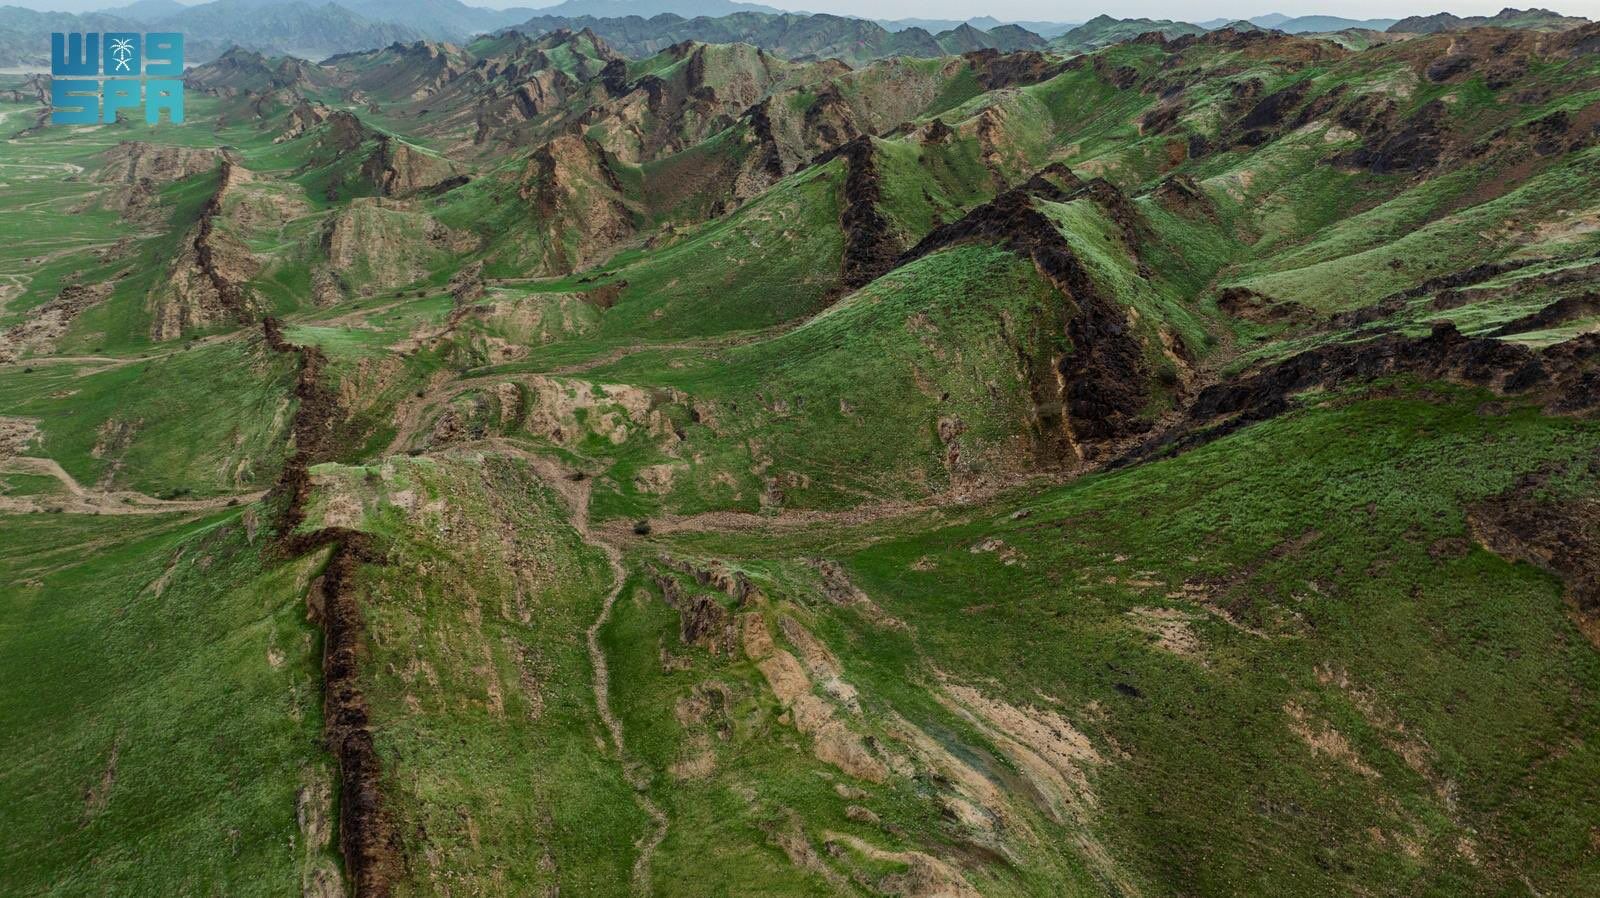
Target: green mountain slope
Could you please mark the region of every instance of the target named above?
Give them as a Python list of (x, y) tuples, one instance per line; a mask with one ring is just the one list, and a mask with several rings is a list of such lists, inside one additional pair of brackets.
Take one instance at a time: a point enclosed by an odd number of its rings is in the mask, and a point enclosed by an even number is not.
[(1051, 48), (991, 46), (1000, 30), (897, 31), (910, 52), (861, 43), (847, 61), (796, 58), (856, 31), (710, 42), (583, 29), (393, 44), (316, 63), (236, 49), (188, 72), (186, 124), (39, 125), (37, 82), (0, 82), (0, 213), (17, 227), (0, 249), (0, 694), (4, 712), (0, 893), (403, 895), (1585, 895), (1600, 888), (1594, 710), (1600, 685), (1600, 130), (1600, 29), (1483, 28), (1402, 38), (1330, 39), (1095, 20)]

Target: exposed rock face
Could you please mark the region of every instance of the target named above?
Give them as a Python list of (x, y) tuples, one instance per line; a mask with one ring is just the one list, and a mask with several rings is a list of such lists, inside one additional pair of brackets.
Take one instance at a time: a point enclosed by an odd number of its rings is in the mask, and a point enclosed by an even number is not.
[(698, 645), (717, 655), (732, 655), (737, 645), (733, 615), (714, 598), (707, 595), (691, 595), (681, 589), (676, 579), (669, 575), (657, 574), (654, 579), (666, 602), (680, 613), (680, 637), (685, 644)]
[(1163, 42), (1169, 51), (1180, 53), (1194, 47), (1224, 48), (1239, 53), (1241, 58), (1249, 60), (1269, 59), (1286, 64), (1293, 68), (1302, 68), (1311, 64), (1340, 59), (1350, 55), (1351, 51), (1331, 42), (1264, 30), (1248, 31), (1226, 27), (1203, 34), (1180, 36)]
[(0, 90), (0, 98), (7, 102), (20, 103), (37, 103), (43, 106), (49, 106), (49, 77), (41, 74), (29, 75), (17, 88)]
[(278, 510), (278, 551), (293, 557), (331, 546), (327, 565), (306, 599), (308, 615), (324, 632), (323, 665), (324, 741), (338, 762), (340, 777), (340, 847), (352, 893), (361, 896), (387, 896), (406, 868), (403, 844), (384, 800), (382, 763), (375, 748), (368, 707), (358, 674), (364, 631), (357, 580), (361, 564), (381, 564), (385, 560), (366, 533), (331, 526), (307, 533), (294, 533), (303, 522), (311, 488), (310, 467), (333, 456), (342, 415), (336, 395), (321, 381), (327, 360), (318, 347), (289, 344), (275, 318), (262, 319), (263, 339), (274, 352), (297, 355), (301, 365), (295, 388), (297, 406), (291, 426), (295, 447), (268, 499)]
[[(1591, 496), (1565, 499), (1541, 496), (1547, 476), (1541, 473), (1523, 477), (1509, 490), (1470, 509), (1468, 519), (1472, 533), (1479, 543), (1502, 558), (1534, 564), (1559, 576), (1565, 584), (1565, 595), (1586, 636), (1600, 649), (1600, 501)], [(1600, 455), (1590, 461), (1589, 475), (1600, 479)]]
[(583, 116), (581, 124), (599, 126), (605, 135), (602, 139), (606, 151), (627, 162), (647, 162), (681, 151), (734, 124), (786, 77), (794, 77), (796, 66), (749, 45), (709, 45), (683, 42), (663, 51), (683, 61), (664, 77), (649, 74), (637, 80), (626, 93), (598, 104)]
[(201, 211), (200, 217), (182, 251), (173, 262), (168, 279), (154, 290), (151, 297), (152, 323), (151, 336), (156, 342), (177, 338), (185, 331), (231, 321), (245, 323), (255, 320), (257, 313), (256, 302), (244, 285), (260, 271), (260, 263), (241, 241), (217, 226), (223, 215), (225, 197), (239, 184), (250, 179), (249, 172), (224, 160), (218, 187)]
[(1589, 334), (1539, 351), (1494, 339), (1465, 337), (1450, 323), (1436, 325), (1431, 335), (1414, 339), (1393, 333), (1360, 343), (1333, 344), (1312, 349), (1201, 391), (1187, 410), (1186, 422), (1114, 462), (1118, 467), (1170, 448), (1188, 448), (1214, 440), (1249, 424), (1275, 417), (1291, 409), (1290, 397), (1304, 390), (1401, 373), (1486, 387), (1508, 394), (1528, 394), (1542, 399), (1547, 409), (1557, 413), (1592, 412), (1600, 407), (1600, 334)]
[(336, 67), (351, 56), (370, 55), (377, 64), (369, 65), (357, 71), (354, 77), (345, 82), (346, 89), (363, 94), (374, 94), (382, 96), (403, 96), (413, 100), (427, 99), (467, 71), (468, 57), (460, 48), (450, 43), (424, 40), (408, 43), (396, 42), (373, 54), (352, 54), (332, 58), (328, 63)]
[(733, 179), (732, 198), (740, 202), (755, 196), (780, 179), (804, 165), (804, 154), (797, 141), (779, 140), (773, 115), (776, 98), (769, 98), (747, 109), (743, 117), (747, 125), (746, 140), (753, 145), (746, 159)]
[[(855, 689), (843, 679), (836, 660), (821, 642), (790, 618), (783, 618), (783, 630), (805, 660), (776, 644), (760, 611), (752, 611), (739, 615), (740, 644), (746, 657), (757, 666), (794, 728), (811, 738), (813, 754), (820, 760), (833, 765), (854, 778), (874, 782), (885, 782), (889, 774), (887, 765), (869, 743), (850, 728), (846, 720), (861, 714)], [(829, 697), (817, 694), (817, 686)]]
[(1365, 168), (1377, 174), (1422, 172), (1434, 168), (1439, 162), (1448, 137), (1447, 109), (1444, 103), (1436, 100), (1426, 104), (1404, 120), (1392, 125), (1385, 122), (1372, 129), (1365, 145), (1340, 156), (1336, 162), (1354, 167)]
[(445, 253), (464, 252), (476, 246), (476, 239), (469, 234), (452, 230), (406, 201), (364, 197), (353, 200), (325, 224), (320, 242), (332, 279), (340, 288), (349, 283), (380, 289), (394, 289), (411, 283), (427, 273), (429, 264)]
[(456, 165), (448, 160), (422, 151), (408, 143), (380, 134), (377, 147), (362, 166), (362, 175), (374, 183), (380, 196), (405, 197), (431, 190), (447, 185), (453, 186), (464, 182)]
[(339, 156), (359, 149), (366, 140), (376, 136), (356, 115), (344, 110), (333, 110), (325, 119), (325, 126), (318, 138), (315, 151), (318, 156), (327, 157)]
[[(973, 240), (995, 241), (1034, 262), (1035, 267), (1065, 296), (1059, 322), (1073, 349), (1053, 360), (1029, 359), (1030, 379), (1035, 409), (1036, 450), (1042, 464), (1071, 464), (1095, 458), (1111, 443), (1147, 430), (1150, 424), (1143, 412), (1152, 396), (1151, 379), (1141, 341), (1134, 332), (1125, 309), (1101, 293), (1084, 266), (1053, 224), (1032, 206), (1035, 197), (1061, 202), (1091, 194), (1090, 187), (1063, 165), (1052, 164), (1022, 185), (979, 207), (960, 220), (935, 230), (899, 259), (900, 265), (950, 245)], [(1102, 181), (1101, 193), (1116, 188)]]
[(847, 292), (865, 285), (892, 268), (902, 248), (896, 239), (888, 220), (878, 207), (881, 197), (880, 178), (875, 164), (872, 138), (862, 135), (845, 145), (839, 153), (846, 165), (845, 197), (846, 205), (841, 217), (841, 226), (845, 236), (845, 245), (841, 266), (841, 286)]
[(1220, 292), (1217, 303), (1218, 310), (1238, 319), (1259, 323), (1298, 322), (1310, 321), (1315, 317), (1311, 310), (1294, 301), (1277, 301), (1243, 287), (1228, 287)]
[(68, 285), (61, 290), (56, 297), (38, 308), (30, 311), (27, 319), (0, 334), (0, 364), (14, 362), (26, 355), (45, 354), (53, 350), (57, 342), (66, 332), (72, 321), (85, 310), (103, 301), (110, 296), (113, 285), (109, 283), (100, 283), (88, 286)]
[(1215, 220), (1218, 214), (1215, 203), (1194, 179), (1188, 175), (1178, 174), (1164, 179), (1152, 194), (1157, 200), (1172, 209), (1186, 215), (1193, 215)]
[(1064, 62), (1040, 52), (1029, 50), (1006, 54), (994, 49), (984, 49), (965, 54), (965, 58), (972, 67), (980, 85), (985, 91), (1038, 83), (1048, 79), (1065, 70), (1066, 66)]
[(1531, 8), (1527, 10), (1505, 8), (1493, 16), (1476, 16), (1460, 17), (1448, 12), (1422, 16), (1412, 16), (1401, 19), (1387, 29), (1389, 33), (1406, 34), (1433, 34), (1502, 25), (1540, 30), (1562, 30), (1587, 24), (1588, 20), (1580, 17), (1567, 17), (1546, 9)]
[(1600, 316), (1600, 294), (1589, 293), (1581, 296), (1565, 297), (1536, 312), (1513, 320), (1490, 332), (1488, 336), (1500, 337), (1550, 328), (1592, 316)]
[(95, 174), (95, 181), (112, 185), (99, 201), (104, 207), (123, 213), (125, 218), (140, 220), (149, 216), (157, 202), (156, 193), (159, 186), (210, 171), (225, 157), (223, 151), (216, 149), (158, 145), (135, 141), (125, 141), (101, 154), (107, 163)]
[(358, 680), (358, 661), (364, 629), (358, 596), (353, 581), (362, 561), (382, 561), (369, 547), (364, 533), (333, 534), (334, 549), (320, 582), (321, 610), (317, 618), (325, 633), (323, 666), (325, 715), (324, 738), (338, 761), (340, 772), (340, 847), (355, 896), (387, 896), (404, 871), (402, 842), (386, 809), (382, 787), (382, 765), (374, 744), (367, 702)]
[(483, 145), (514, 140), (519, 126), (555, 112), (580, 87), (564, 72), (553, 67), (524, 72), (521, 65), (501, 67), (496, 63), (469, 72), (458, 89), (467, 90), (467, 82), (479, 81), (479, 96), (473, 109), (474, 145)]
[(274, 143), (286, 142), (302, 136), (327, 120), (334, 111), (325, 105), (301, 99), (290, 111), (283, 131), (274, 139)]
[(208, 171), (215, 167), (223, 157), (223, 151), (216, 149), (158, 145), (137, 141), (124, 141), (101, 154), (107, 163), (96, 173), (95, 181), (131, 185), (146, 180), (159, 184), (165, 184)]
[(276, 64), (259, 52), (233, 47), (213, 61), (189, 69), (184, 76), (185, 90), (226, 97), (248, 94), (265, 94), (280, 90), (313, 88), (324, 79), (316, 65), (291, 56), (281, 57)]
[(581, 267), (602, 255), (604, 251), (636, 233), (635, 216), (622, 199), (623, 187), (609, 166), (606, 151), (581, 133), (568, 133), (552, 140), (535, 151), (525, 169), (519, 195), (531, 205), (547, 236), (543, 249), (545, 269), (552, 273), (565, 273)]

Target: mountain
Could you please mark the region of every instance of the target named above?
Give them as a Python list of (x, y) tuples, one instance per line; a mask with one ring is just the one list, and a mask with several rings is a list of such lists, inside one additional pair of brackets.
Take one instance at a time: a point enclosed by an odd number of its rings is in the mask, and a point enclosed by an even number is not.
[(686, 19), (665, 13), (646, 20), (636, 17), (618, 19), (566, 18), (539, 15), (508, 29), (534, 35), (560, 31), (591, 31), (610, 46), (630, 57), (648, 56), (683, 41), (750, 44), (789, 59), (838, 58), (853, 64), (896, 55), (928, 57), (986, 49), (1014, 50), (1044, 46), (1041, 38), (1015, 26), (1001, 26), (993, 34), (965, 25), (935, 35), (915, 26), (894, 33), (868, 20), (826, 15), (770, 14), (745, 12), (723, 17)]
[(1073, 27), (1073, 23), (1034, 21), (1019, 21), (1005, 22), (992, 16), (978, 16), (963, 21), (943, 19), (909, 18), (893, 20), (874, 20), (890, 31), (900, 31), (912, 28), (918, 28), (931, 32), (949, 31), (965, 24), (986, 32), (1005, 25), (1016, 26), (1045, 38), (1054, 37)]
[[(0, 895), (594, 896), (919, 898), (1594, 895), (1600, 751), (1600, 24), (1550, 33), (1493, 27), (1396, 37), (1361, 50), (1257, 27), (1127, 40), (1084, 52), (942, 52), (926, 28), (894, 34), (934, 54), (845, 62), (682, 38), (636, 56), (585, 28), (393, 42), (314, 61), (235, 47), (187, 71), (185, 123), (40, 124), (41, 76), (0, 81), (0, 684)], [(753, 17), (590, 19), (640, 45), (679, 27), (751, 30), (797, 51), (890, 34), (870, 21)], [(938, 31), (969, 46), (1005, 28)]]
[(50, 64), (50, 33), (55, 32), (88, 31), (137, 31), (142, 28), (139, 22), (110, 13), (90, 12), (79, 15), (62, 12), (40, 12), (13, 6), (0, 6), (0, 67), (19, 66), (43, 66), (47, 71)]
[(1492, 16), (1459, 17), (1447, 12), (1426, 16), (1414, 16), (1401, 19), (1387, 29), (1391, 33), (1435, 33), (1459, 31), (1470, 28), (1487, 26), (1536, 31), (1562, 31), (1588, 24), (1589, 19), (1565, 16), (1547, 9), (1532, 8), (1525, 10), (1507, 8)]
[(1358, 20), (1335, 16), (1311, 15), (1286, 18), (1275, 24), (1269, 24), (1258, 19), (1250, 19), (1253, 23), (1263, 27), (1272, 28), (1293, 34), (1334, 32), (1348, 29), (1385, 30), (1395, 23), (1396, 19), (1380, 18)]
[(1016, 24), (991, 26), (985, 33), (985, 39), (991, 47), (1006, 53), (1010, 53), (1022, 50), (1043, 49), (1048, 43), (1042, 35)]
[(956, 54), (992, 48), (993, 44), (987, 33), (967, 24), (961, 24), (957, 28), (934, 35), (934, 39), (944, 53)]
[(1141, 18), (1116, 19), (1106, 15), (1100, 15), (1079, 26), (1071, 29), (1048, 42), (1052, 48), (1070, 52), (1082, 52), (1133, 39), (1141, 34), (1155, 32), (1167, 37), (1203, 34), (1206, 29), (1189, 23)]
[(170, 16), (160, 14), (165, 0), (147, 0), (126, 9), (138, 18), (123, 18), (108, 12), (77, 15), (35, 12), (14, 7), (0, 7), (0, 65), (49, 65), (49, 34), (54, 31), (143, 31), (161, 28), (179, 29), (185, 34), (185, 58), (191, 64), (207, 62), (234, 44), (274, 53), (290, 52), (313, 57), (421, 38), (424, 33), (404, 25), (372, 20), (335, 3), (315, 4), (298, 0), (222, 0), (183, 8)]
[(624, 18), (634, 16), (648, 19), (663, 14), (670, 14), (689, 19), (701, 17), (718, 17), (742, 13), (765, 13), (783, 15), (790, 11), (754, 3), (745, 3), (734, 0), (563, 0), (557, 4), (538, 8), (537, 15), (544, 16), (575, 18)]
[(187, 38), (244, 45), (273, 53), (288, 53), (315, 58), (350, 49), (380, 46), (397, 41), (412, 41), (422, 36), (418, 31), (403, 25), (369, 19), (330, 1), (318, 5), (302, 0), (264, 3), (257, 0), (215, 0), (188, 8), (172, 19), (146, 23), (151, 26), (181, 27)]
[[(1282, 31), (1289, 34), (1326, 33), (1350, 29), (1384, 30), (1395, 23), (1397, 19), (1369, 19), (1359, 20), (1335, 16), (1313, 15), (1292, 17), (1281, 14), (1269, 14), (1244, 20), (1257, 27)], [(1208, 30), (1215, 30), (1230, 25), (1231, 20), (1218, 18), (1197, 23)]]
[(137, 22), (156, 22), (176, 15), (189, 8), (176, 0), (137, 0), (129, 5), (104, 9), (101, 13)]
[[(402, 25), (427, 38), (437, 40), (462, 41), (474, 35), (494, 30), (523, 20), (535, 10), (524, 8), (491, 9), (468, 5), (457, 0), (336, 0), (340, 5), (369, 20)], [(350, 47), (346, 49), (366, 49), (370, 47)]]

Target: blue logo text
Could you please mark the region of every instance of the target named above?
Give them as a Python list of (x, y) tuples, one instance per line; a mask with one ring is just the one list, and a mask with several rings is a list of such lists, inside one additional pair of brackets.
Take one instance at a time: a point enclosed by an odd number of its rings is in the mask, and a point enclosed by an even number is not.
[(147, 124), (158, 124), (165, 109), (172, 124), (183, 123), (183, 82), (178, 78), (183, 72), (183, 36), (179, 33), (52, 33), (52, 104), (51, 123), (81, 125), (116, 122), (119, 111), (143, 109)]

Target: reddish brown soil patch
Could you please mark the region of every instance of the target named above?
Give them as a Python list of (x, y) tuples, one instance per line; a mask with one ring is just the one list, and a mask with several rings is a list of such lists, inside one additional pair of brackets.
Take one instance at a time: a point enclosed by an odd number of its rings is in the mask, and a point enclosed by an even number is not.
[[(1533, 564), (1560, 577), (1565, 585), (1565, 596), (1587, 638), (1600, 649), (1600, 501), (1593, 498), (1559, 498), (1542, 495), (1547, 476), (1541, 473), (1524, 477), (1504, 493), (1480, 503), (1469, 510), (1469, 525), (1475, 539), (1490, 551), (1506, 559)], [(1591, 475), (1600, 476), (1600, 454), (1590, 462)]]

